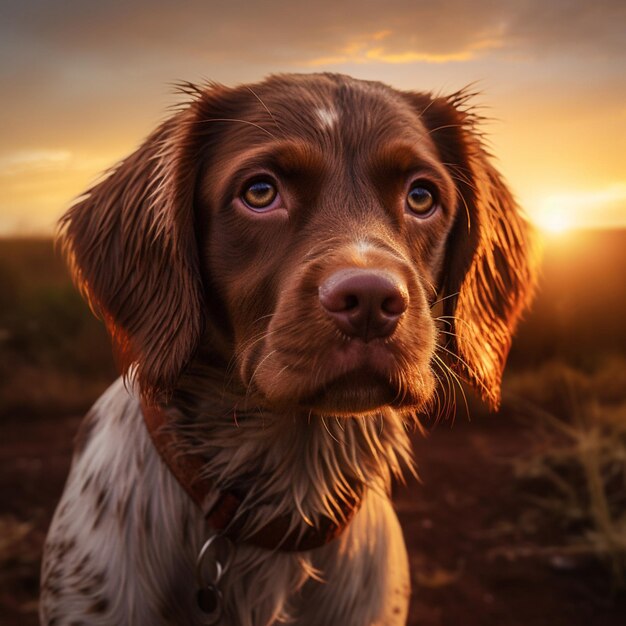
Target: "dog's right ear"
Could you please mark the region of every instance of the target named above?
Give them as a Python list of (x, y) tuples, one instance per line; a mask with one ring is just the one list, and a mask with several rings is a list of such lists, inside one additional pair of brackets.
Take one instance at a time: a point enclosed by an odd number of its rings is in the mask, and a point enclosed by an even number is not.
[(195, 100), (160, 126), (141, 147), (111, 171), (106, 178), (88, 191), (60, 220), (59, 237), (77, 283), (96, 314), (103, 318), (110, 333), (124, 372), (136, 380), (144, 400), (154, 402), (169, 395), (182, 371), (196, 350), (203, 330), (203, 294), (194, 224), (193, 205), (202, 135), (197, 126), (202, 121), (210, 104), (219, 101), (221, 88), (216, 86), (206, 91), (195, 91)]

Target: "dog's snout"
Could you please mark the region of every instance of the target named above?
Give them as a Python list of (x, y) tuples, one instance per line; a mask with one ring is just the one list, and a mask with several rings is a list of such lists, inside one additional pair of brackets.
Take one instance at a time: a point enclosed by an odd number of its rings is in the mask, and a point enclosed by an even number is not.
[(400, 318), (408, 307), (408, 293), (406, 285), (401, 278), (388, 272), (362, 269), (345, 269), (333, 273), (319, 288), (319, 300), (324, 310), (340, 331), (351, 337), (357, 337), (366, 341), (390, 336), (395, 330)]

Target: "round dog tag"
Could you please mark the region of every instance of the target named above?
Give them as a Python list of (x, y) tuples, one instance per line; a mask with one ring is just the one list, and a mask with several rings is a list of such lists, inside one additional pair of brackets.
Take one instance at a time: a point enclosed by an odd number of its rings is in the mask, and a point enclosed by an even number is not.
[(206, 616), (210, 620), (206, 623), (213, 624), (221, 617), (222, 607), (222, 602), (221, 593), (215, 584), (208, 584), (197, 591), (197, 602), (200, 609)]

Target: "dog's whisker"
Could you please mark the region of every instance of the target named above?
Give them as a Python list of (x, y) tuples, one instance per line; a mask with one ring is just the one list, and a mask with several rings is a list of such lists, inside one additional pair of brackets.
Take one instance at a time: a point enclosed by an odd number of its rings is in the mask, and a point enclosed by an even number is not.
[[(437, 385), (434, 396), (436, 404), (436, 411), (435, 416), (434, 423), (435, 427), (439, 422), (441, 420), (444, 408), (445, 398), (445, 390), (442, 383), (441, 379), (433, 367), (431, 365), (431, 370), (433, 375), (437, 381)], [(440, 368), (439, 364), (435, 362), (434, 365)], [(442, 402), (441, 394), (444, 394), (444, 398)]]
[(280, 125), (266, 104), (254, 89), (250, 86), (246, 85), (247, 90), (256, 98), (268, 114), (272, 120), (275, 126), (282, 132), (284, 132)]
[(451, 385), (448, 373), (437, 359), (433, 359), (434, 364), (439, 371), (445, 381), (445, 385), (440, 376), (435, 373), (437, 379), (439, 383), (438, 389), (443, 395), (443, 400), (440, 405), (441, 411), (436, 420), (437, 422), (443, 417), (447, 419), (453, 409), (455, 401), (454, 393), (454, 389)]
[(453, 298), (459, 295), (461, 291), (458, 291), (453, 293), (439, 299), (430, 304), (431, 309), (432, 308), (438, 304), (448, 299)]
[(272, 350), (257, 364), (252, 374), (249, 379), (248, 383), (248, 387), (246, 391), (246, 400), (248, 399), (248, 395), (253, 387), (254, 385), (254, 379), (259, 370), (266, 361), (278, 351), (276, 350)]
[(464, 195), (458, 188), (456, 191), (456, 195), (461, 201), (464, 207), (467, 224), (467, 234), (471, 233), (472, 223), (472, 214), (470, 208)]
[(443, 163), (449, 170), (453, 170), (451, 175), (453, 179), (465, 185), (471, 189), (475, 192), (478, 192), (478, 190), (471, 178), (472, 173), (470, 169), (466, 169), (451, 163)]
[(340, 445), (342, 445), (341, 441), (335, 437), (329, 428), (325, 418), (323, 415), (318, 418), (320, 419), (325, 430), (334, 441)]
[(470, 415), (469, 405), (465, 391), (463, 387), (463, 381), (453, 369), (435, 353), (434, 356), (449, 373), (453, 381), (455, 381), (458, 388), (461, 392), (465, 407), (466, 415)]
[(243, 354), (259, 343), (266, 340), (272, 335), (277, 333), (276, 329), (273, 330), (265, 329), (254, 335), (242, 342), (240, 346), (235, 349), (226, 369), (229, 371), (235, 365), (237, 360), (240, 359)]
[[(444, 323), (448, 323), (452, 324), (458, 322), (464, 325), (467, 329), (473, 330), (473, 326), (467, 321), (457, 316), (451, 315), (440, 315), (435, 318), (435, 321), (443, 321)], [(445, 320), (450, 320), (450, 322), (445, 322)]]
[(265, 133), (274, 139), (278, 139), (272, 133), (258, 124), (250, 121), (232, 118), (213, 118), (209, 119), (202, 119), (202, 120), (193, 122), (193, 124), (218, 123), (226, 123), (230, 122), (235, 123), (239, 123), (251, 126)]
[(452, 337), (458, 337), (457, 333), (439, 328), (437, 331), (439, 334), (443, 334), (448, 335)]
[(446, 418), (451, 416), (454, 421), (457, 411), (457, 394), (456, 392), (457, 386), (461, 391), (464, 396), (464, 392), (457, 377), (454, 372), (440, 356), (435, 352), (433, 356), (434, 361), (438, 364), (441, 372), (446, 379), (447, 389), (447, 397)]
[[(441, 350), (447, 354), (459, 363), (461, 363), (472, 376), (479, 382), (480, 378), (479, 373), (463, 359), (459, 355), (440, 344), (436, 346), (436, 350)], [(486, 388), (483, 390), (488, 391)], [(454, 371), (450, 369), (451, 372)], [(457, 374), (454, 375), (457, 376)]]

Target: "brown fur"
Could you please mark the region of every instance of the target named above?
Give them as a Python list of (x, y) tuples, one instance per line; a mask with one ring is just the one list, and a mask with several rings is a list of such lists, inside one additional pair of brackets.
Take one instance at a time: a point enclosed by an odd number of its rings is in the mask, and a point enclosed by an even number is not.
[[(399, 92), (381, 84), (335, 75), (284, 75), (253, 86), (184, 88), (192, 99), (63, 216), (60, 235), (82, 291), (107, 324), (126, 373), (146, 402), (166, 404), (185, 448), (207, 456), (206, 474), (220, 486), (238, 485), (249, 492), (241, 511), (251, 529), (273, 515), (293, 514), (293, 524), (314, 523), (322, 514), (333, 515), (354, 480), (387, 499), (391, 477), (411, 460), (403, 425), (433, 405), (438, 368), (446, 361), (494, 407), (499, 403), (501, 376), (516, 322), (529, 300), (534, 282), (532, 233), (486, 153), (464, 93), (438, 99), (428, 94)], [(397, 277), (408, 291), (408, 306), (391, 337), (364, 344), (342, 335), (319, 304), (319, 287), (336, 271), (346, 268), (376, 269)], [(242, 550), (239, 578), (262, 572), (266, 593), (248, 602), (233, 575), (224, 582), (230, 588), (232, 623), (268, 624), (289, 614), (308, 624), (320, 607), (298, 608), (297, 595), (316, 597), (313, 585), (316, 554), (301, 557), (301, 578), (269, 582), (275, 564), (268, 555)], [(257, 214), (240, 202), (241, 187), (262, 172), (277, 181), (283, 202), (281, 209)], [(408, 183), (417, 177), (437, 189), (439, 209), (425, 220), (409, 213), (404, 205)], [(406, 608), (383, 607), (385, 600), (374, 593), (350, 623), (403, 623)], [(366, 508), (342, 546), (364, 528), (392, 528)], [(354, 590), (336, 590), (324, 620), (348, 610)], [(158, 534), (159, 520), (143, 507), (140, 526)], [(189, 512), (178, 522), (193, 560)], [(381, 564), (378, 588), (392, 590), (393, 575)], [(109, 498), (96, 499), (96, 526), (108, 514)], [(90, 482), (94, 473), (77, 457), (73, 472)], [(125, 500), (118, 503), (126, 526), (133, 524), (132, 506)], [(331, 580), (340, 556), (320, 558)], [(112, 603), (91, 598), (91, 608), (105, 613)], [(88, 435), (97, 440), (104, 427), (92, 419)], [(436, 318), (432, 311), (442, 301), (444, 314)], [(176, 615), (178, 600), (173, 599), (169, 612)]]

